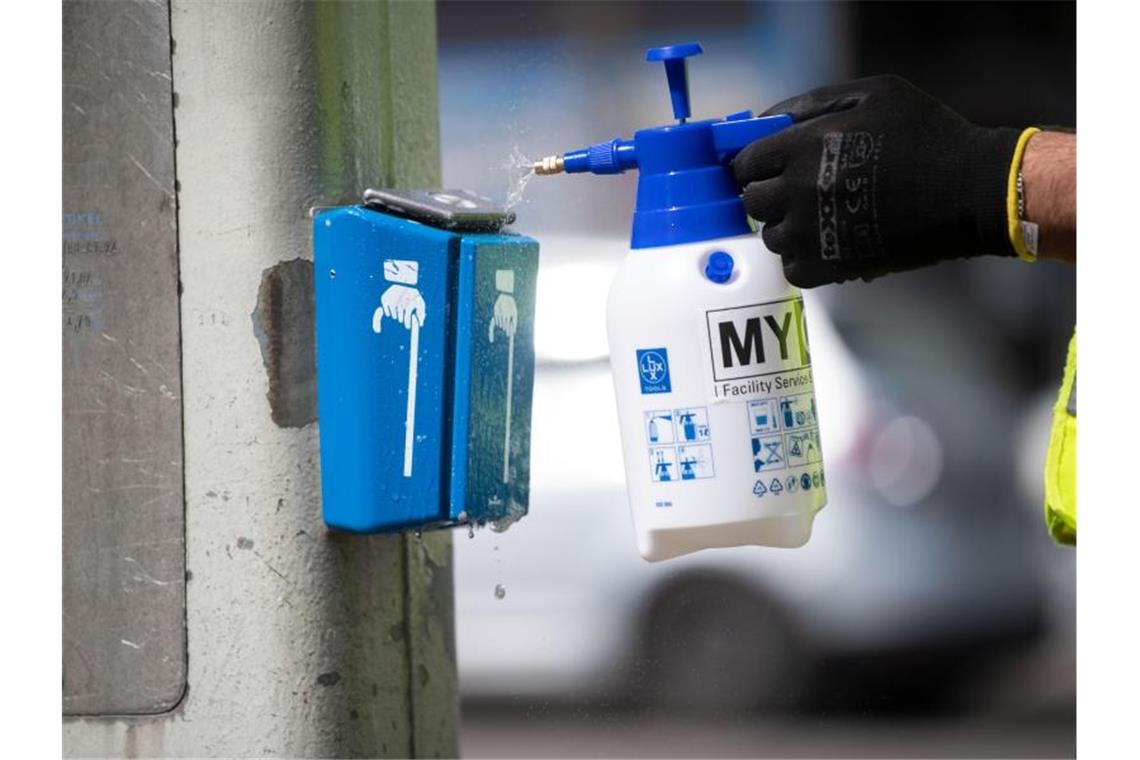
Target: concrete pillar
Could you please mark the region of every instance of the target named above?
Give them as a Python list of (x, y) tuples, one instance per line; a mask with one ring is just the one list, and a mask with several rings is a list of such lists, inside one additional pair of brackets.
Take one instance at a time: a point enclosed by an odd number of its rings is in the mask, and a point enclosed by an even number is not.
[[(91, 714), (64, 718), (66, 755), (188, 756), (455, 756), (457, 712), (450, 535), (364, 537), (329, 534), (321, 523), (318, 436), (313, 400), (310, 207), (357, 201), (366, 186), (431, 186), (439, 183), (435, 16), (431, 2), (212, 2), (171, 0), (169, 9), (180, 295), (184, 466), (186, 690), (172, 710), (128, 717)], [(143, 3), (98, 3), (106, 14), (140, 13)], [(143, 171), (108, 182), (147, 182)]]

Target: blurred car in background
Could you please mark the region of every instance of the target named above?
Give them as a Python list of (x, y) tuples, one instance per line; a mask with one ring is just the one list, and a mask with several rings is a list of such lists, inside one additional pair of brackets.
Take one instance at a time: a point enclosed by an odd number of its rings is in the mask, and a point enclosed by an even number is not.
[[(806, 547), (791, 550), (754, 547), (710, 550), (652, 565), (638, 557), (624, 486), (624, 471), (604, 333), (605, 295), (625, 241), (544, 237), (538, 301), (530, 514), (503, 534), (482, 530), (472, 540), (456, 537), (455, 558), (458, 664), (464, 698), (538, 698), (712, 709), (795, 706), (812, 701), (939, 700), (1004, 654), (1041, 636), (1046, 626), (1041, 575), (1031, 547), (1042, 533), (1028, 526), (1018, 479), (1000, 474), (1009, 446), (994, 430), (1009, 425), (1000, 402), (983, 386), (963, 394), (954, 377), (923, 376), (924, 394), (908, 409), (903, 383), (912, 370), (892, 373), (887, 358), (870, 367), (855, 358), (830, 315), (831, 307), (814, 292), (805, 292), (829, 500)], [(920, 403), (928, 396), (945, 399), (951, 414), (971, 415), (969, 436), (942, 444), (945, 408)], [(956, 345), (950, 340), (931, 347), (952, 361)], [(920, 320), (897, 327), (921, 342)], [(967, 452), (955, 451), (964, 439), (972, 441)], [(924, 354), (906, 350), (908, 363)]]

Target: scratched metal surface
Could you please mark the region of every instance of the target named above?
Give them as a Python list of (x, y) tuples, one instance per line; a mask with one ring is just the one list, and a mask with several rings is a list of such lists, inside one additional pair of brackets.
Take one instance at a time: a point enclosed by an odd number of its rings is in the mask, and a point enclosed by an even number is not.
[(169, 19), (166, 4), (141, 2), (63, 4), (63, 382), (63, 713), (68, 714), (154, 714), (177, 704), (186, 684), (185, 553), (178, 277), (174, 191), (174, 156)]

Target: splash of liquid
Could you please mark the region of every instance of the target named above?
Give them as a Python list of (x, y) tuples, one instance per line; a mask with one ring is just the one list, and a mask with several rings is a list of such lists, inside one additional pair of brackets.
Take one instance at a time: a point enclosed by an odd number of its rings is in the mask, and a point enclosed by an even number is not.
[(505, 204), (507, 208), (513, 208), (522, 201), (526, 186), (534, 175), (533, 162), (524, 155), (516, 145), (502, 167), (506, 171), (508, 180), (507, 198)]
[(510, 527), (521, 519), (526, 515), (526, 509), (512, 498), (508, 501), (506, 513), (500, 518), (490, 523), (491, 530), (496, 533), (502, 533), (507, 531)]

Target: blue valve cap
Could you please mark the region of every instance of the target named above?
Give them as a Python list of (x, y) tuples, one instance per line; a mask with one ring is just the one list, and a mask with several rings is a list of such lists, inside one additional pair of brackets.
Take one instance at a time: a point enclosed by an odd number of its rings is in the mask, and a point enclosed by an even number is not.
[(734, 267), (734, 261), (731, 255), (724, 251), (715, 251), (709, 257), (705, 269), (705, 274), (710, 281), (720, 284), (724, 283), (731, 279), (732, 274)]

